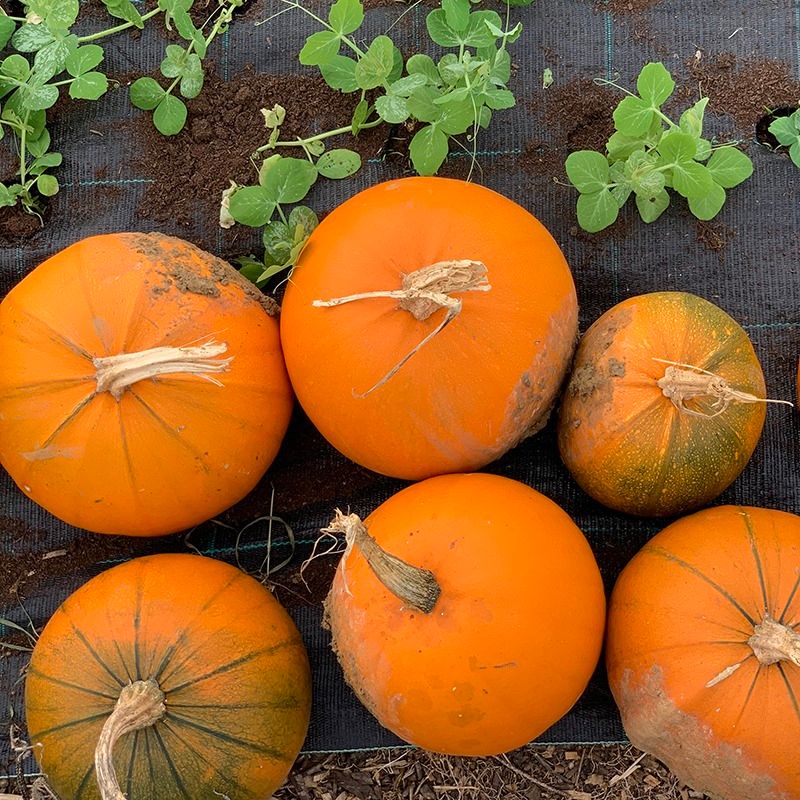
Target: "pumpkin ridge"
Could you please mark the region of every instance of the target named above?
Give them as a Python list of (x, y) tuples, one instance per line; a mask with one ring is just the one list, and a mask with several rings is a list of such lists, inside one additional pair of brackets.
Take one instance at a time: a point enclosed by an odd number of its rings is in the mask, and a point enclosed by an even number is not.
[(92, 763), (82, 779), (81, 780), (76, 791), (75, 800), (79, 800), (83, 794), (91, 778), (94, 773), (94, 764)]
[(51, 341), (64, 347), (69, 350), (74, 354), (90, 362), (93, 358), (91, 353), (56, 329), (49, 324), (32, 313), (26, 307), (19, 307), (20, 313), (49, 332)]
[(90, 394), (77, 403), (69, 413), (65, 419), (61, 421), (44, 442), (39, 449), (43, 450), (50, 446), (58, 435), (70, 424), (75, 421), (79, 414), (90, 404), (93, 399), (97, 396), (95, 392), (90, 390)]
[(202, 454), (174, 429), (170, 427), (166, 421), (145, 401), (139, 395), (132, 387), (126, 393), (140, 403), (154, 421), (158, 423), (164, 432), (168, 434), (173, 440), (181, 445), (186, 450), (193, 455), (200, 465), (204, 472), (209, 473), (209, 468)]
[(177, 789), (186, 800), (192, 800), (191, 796), (189, 795), (185, 784), (182, 777), (178, 771), (170, 754), (157, 727), (151, 726), (146, 730), (152, 730), (153, 733), (165, 762), (174, 780)]
[(751, 517), (748, 511), (744, 508), (739, 509), (744, 521), (751, 550), (755, 561), (758, 579), (762, 594), (765, 616), (770, 615), (771, 606), (769, 602), (768, 592), (766, 582), (762, 561)]
[(209, 672), (197, 677), (194, 677), (175, 687), (170, 688), (162, 687), (164, 692), (169, 694), (176, 693), (196, 684), (200, 682), (224, 673), (253, 660), (263, 655), (270, 655), (287, 647), (293, 646), (302, 645), (302, 642), (296, 639), (289, 639), (283, 643), (249, 653), (234, 660), (226, 663)]
[[(225, 781), (230, 784), (233, 780), (231, 776), (223, 774), (218, 767), (208, 760), (208, 758), (202, 754), (187, 740), (183, 737), (171, 726), (170, 727), (164, 719), (164, 727), (179, 743), (200, 760), (204, 765), (209, 766)], [(247, 791), (248, 795), (253, 796), (253, 791)], [(241, 784), (236, 782), (237, 787), (241, 789)]]
[(126, 779), (126, 790), (125, 794), (126, 798), (130, 798), (132, 789), (134, 767), (136, 763), (136, 753), (138, 748), (140, 729), (138, 729), (133, 732), (133, 738), (131, 746), (131, 753), (128, 765)]
[[(779, 623), (784, 624), (786, 623), (786, 617), (793, 602), (795, 597), (800, 589), (800, 573), (799, 573), (796, 581), (787, 601), (786, 605), (778, 621)], [(791, 627), (796, 627), (792, 625)]]
[(47, 736), (52, 734), (72, 727), (101, 719), (107, 718), (108, 713), (106, 710), (78, 719), (72, 719), (68, 721), (38, 732), (37, 735), (40, 740)]
[(790, 683), (783, 664), (779, 662), (777, 665), (782, 678), (787, 690), (788, 694), (796, 715), (800, 722), (800, 704), (793, 688)]
[(65, 616), (69, 622), (73, 632), (99, 666), (101, 666), (113, 680), (117, 683), (120, 688), (124, 686), (125, 682), (108, 666), (90, 642), (83, 631), (79, 629), (71, 618), (69, 613), (65, 608)]
[(141, 622), (141, 615), (143, 595), (142, 575), (140, 574), (136, 583), (134, 612), (132, 620), (134, 633), (133, 642), (134, 668), (137, 681), (142, 681), (140, 636)]
[(753, 695), (760, 678), (763, 666), (759, 663), (753, 677), (753, 679), (746, 695), (738, 716), (736, 722), (737, 726), (738, 726)]
[(703, 573), (701, 570), (672, 553), (656, 545), (649, 544), (643, 549), (647, 552), (661, 557), (667, 560), (677, 564), (705, 582), (726, 599), (736, 608), (754, 628), (756, 624), (755, 620), (731, 594), (721, 586)]
[[(670, 473), (673, 468), (673, 463), (672, 458), (662, 458), (658, 465), (658, 474), (655, 479), (650, 494), (656, 498), (662, 496), (662, 491), (667, 484), (670, 477)], [(666, 437), (666, 443), (662, 446), (663, 452), (670, 454), (675, 453), (675, 445), (679, 436), (681, 425), (680, 412), (673, 408), (668, 411), (671, 415), (671, 420), (668, 433)]]
[(41, 679), (59, 686), (94, 696), (109, 700), (112, 704), (116, 702), (116, 697), (76, 684), (65, 681), (46, 674), (33, 667), (29, 666), (28, 673), (35, 675)]
[(275, 748), (255, 742), (237, 737), (222, 730), (196, 723), (180, 715), (168, 711), (168, 716), (164, 721), (166, 727), (175, 733), (168, 724), (170, 720), (177, 724), (203, 733), (227, 743), (261, 754), (276, 761), (287, 762), (291, 760), (286, 754)]
[(45, 380), (29, 384), (19, 385), (10, 391), (4, 392), (4, 397), (8, 399), (16, 399), (29, 395), (36, 395), (45, 392), (56, 392), (65, 389), (72, 389), (83, 383), (87, 383), (92, 380), (90, 375), (82, 377)]
[(121, 404), (117, 403), (117, 413), (120, 429), (120, 440), (125, 461), (126, 467), (126, 472), (130, 485), (131, 491), (135, 491), (136, 482), (134, 472), (134, 467), (127, 436)]

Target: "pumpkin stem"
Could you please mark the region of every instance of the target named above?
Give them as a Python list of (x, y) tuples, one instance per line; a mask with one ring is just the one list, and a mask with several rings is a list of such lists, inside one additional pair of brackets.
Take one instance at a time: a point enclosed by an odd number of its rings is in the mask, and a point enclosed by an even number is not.
[[(713, 418), (725, 412), (732, 403), (773, 403), (793, 405), (790, 401), (760, 398), (752, 394), (735, 389), (722, 377), (695, 366), (656, 358), (654, 360), (668, 365), (662, 377), (657, 381), (657, 385), (678, 410), (692, 416)], [(687, 406), (685, 402), (699, 398), (711, 399), (711, 412), (697, 411)]]
[(162, 718), (165, 712), (164, 694), (154, 680), (149, 679), (144, 681), (140, 680), (127, 685), (122, 688), (114, 710), (103, 725), (95, 752), (95, 765), (96, 777), (102, 800), (125, 800), (117, 779), (113, 763), (113, 748), (118, 739), (128, 733), (150, 726)]
[(366, 292), (327, 300), (313, 300), (313, 307), (333, 307), (360, 300), (379, 298), (397, 299), (399, 308), (409, 312), (419, 321), (425, 321), (437, 310), (446, 308), (446, 313), (437, 327), (426, 336), (372, 387), (358, 397), (363, 398), (390, 380), (421, 348), (435, 337), (458, 316), (462, 308), (462, 300), (449, 295), (453, 293), (476, 291), (486, 292), (491, 290), (487, 274), (487, 268), (482, 262), (466, 259), (437, 262), (403, 276), (402, 289)]
[(227, 351), (227, 345), (212, 340), (199, 346), (175, 347), (157, 347), (137, 352), (94, 358), (92, 363), (96, 369), (95, 379), (98, 393), (107, 391), (118, 401), (128, 387), (142, 380), (151, 379), (159, 375), (182, 373), (196, 374), (216, 385), (222, 386), (221, 382), (212, 377), (212, 373), (219, 373), (228, 369), (233, 357), (221, 359), (216, 358)]
[(346, 515), (336, 508), (335, 517), (328, 527), (323, 529), (322, 533), (344, 534), (347, 546), (343, 559), (343, 567), (350, 552), (354, 546), (358, 547), (372, 570), (384, 586), (406, 605), (424, 613), (431, 613), (441, 593), (441, 589), (432, 571), (411, 565), (399, 558), (383, 550), (369, 532), (361, 519), (355, 514)]
[(800, 634), (791, 628), (767, 615), (762, 622), (755, 627), (753, 636), (747, 641), (761, 664), (767, 666), (783, 661), (788, 661), (800, 667)]

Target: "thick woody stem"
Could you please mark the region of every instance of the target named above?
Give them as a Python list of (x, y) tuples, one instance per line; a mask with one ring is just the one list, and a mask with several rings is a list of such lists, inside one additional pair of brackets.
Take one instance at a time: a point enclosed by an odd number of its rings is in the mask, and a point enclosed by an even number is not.
[(383, 550), (370, 534), (361, 519), (355, 514), (345, 515), (337, 508), (334, 519), (322, 533), (344, 534), (347, 545), (344, 559), (353, 547), (358, 547), (369, 565), (382, 584), (407, 606), (425, 613), (431, 613), (441, 593), (441, 589), (432, 571), (411, 565), (399, 558)]
[[(697, 367), (659, 359), (653, 359), (667, 365), (663, 376), (656, 382), (664, 396), (669, 399), (678, 410), (692, 416), (713, 418), (725, 412), (732, 403), (775, 403), (793, 405), (789, 401), (759, 398), (752, 394), (735, 389), (722, 377)], [(711, 412), (698, 411), (687, 406), (687, 401), (705, 399), (710, 401)]]
[(199, 346), (175, 347), (159, 347), (132, 353), (126, 353), (113, 356), (94, 358), (93, 363), (96, 370), (97, 393), (107, 391), (118, 401), (128, 387), (140, 381), (154, 378), (159, 375), (180, 373), (189, 374), (196, 374), (217, 385), (223, 385), (211, 375), (227, 370), (234, 357), (217, 358), (227, 351), (227, 344), (211, 341)]
[(763, 621), (755, 627), (755, 631), (748, 641), (759, 662), (763, 665), (770, 665), (783, 661), (787, 661), (800, 667), (800, 633), (779, 622), (767, 615)]
[(357, 301), (379, 298), (397, 299), (399, 308), (410, 313), (419, 321), (425, 321), (438, 309), (447, 309), (442, 321), (389, 370), (381, 379), (365, 392), (356, 396), (361, 398), (366, 397), (393, 377), (421, 348), (435, 337), (458, 316), (462, 308), (462, 301), (450, 294), (465, 292), (486, 292), (491, 290), (488, 280), (486, 266), (480, 261), (462, 259), (438, 262), (404, 276), (401, 289), (372, 291), (325, 300), (314, 300), (311, 304), (315, 307), (330, 308)]
[(165, 713), (164, 694), (153, 679), (143, 681), (137, 681), (124, 687), (121, 691), (114, 710), (106, 721), (102, 729), (95, 752), (95, 764), (96, 778), (102, 800), (125, 800), (117, 779), (113, 763), (113, 749), (116, 742), (124, 735), (149, 726), (161, 719)]

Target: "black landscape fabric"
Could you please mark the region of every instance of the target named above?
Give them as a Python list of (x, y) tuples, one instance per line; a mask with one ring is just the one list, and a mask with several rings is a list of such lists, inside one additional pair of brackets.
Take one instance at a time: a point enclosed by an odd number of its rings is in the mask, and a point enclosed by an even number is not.
[[(517, 108), (497, 113), (492, 128), (481, 136), (475, 180), (512, 198), (535, 214), (554, 233), (574, 272), (581, 308), (581, 330), (621, 299), (653, 290), (689, 290), (721, 306), (746, 328), (761, 359), (770, 397), (793, 399), (800, 330), (800, 174), (785, 155), (773, 153), (755, 141), (756, 123), (766, 108), (800, 101), (800, 10), (793, 0), (611, 0), (538, 0), (532, 7), (511, 10), (526, 29), (511, 51)], [(139, 74), (153, 74), (162, 57), (166, 35), (156, 26), (139, 35), (122, 34), (106, 42), (107, 72), (121, 83), (97, 103), (62, 102), (53, 112), (55, 148), (64, 153), (63, 190), (52, 202), (42, 229), (22, 231), (18, 217), (1, 210), (0, 296), (50, 254), (85, 236), (110, 231), (155, 230), (177, 235), (226, 258), (260, 252), (257, 233), (239, 226), (226, 232), (217, 226), (218, 200), (228, 178), (253, 180), (248, 154), (267, 138), (258, 109), (281, 101), (298, 134), (319, 131), (351, 115), (352, 99), (327, 92), (295, 58), (315, 23), (296, 10), (257, 25), (281, 8), (277, 0), (257, 0), (243, 11), (208, 56), (214, 71), (202, 96), (190, 103), (187, 130), (168, 142), (154, 132), (148, 115), (129, 106), (126, 84)], [(273, 508), (292, 528), (297, 546), (290, 566), (275, 575), (278, 597), (289, 607), (308, 645), (314, 669), (314, 712), (305, 750), (328, 751), (381, 747), (400, 743), (365, 712), (344, 683), (322, 627), (320, 602), (337, 558), (315, 559), (306, 574), (310, 589), (298, 578), (298, 566), (337, 505), (365, 515), (404, 485), (350, 464), (320, 437), (298, 409), (278, 460), (255, 492), (226, 514), (190, 533), (150, 541), (100, 537), (67, 526), (32, 504), (4, 473), (0, 479), (0, 615), (23, 624), (27, 614), (39, 629), (65, 597), (92, 576), (127, 557), (190, 548), (235, 563), (237, 531)], [(661, 59), (676, 77), (681, 108), (704, 92), (711, 96), (711, 133), (744, 141), (756, 167), (752, 179), (732, 191), (722, 213), (712, 224), (697, 224), (679, 197), (657, 223), (647, 226), (628, 211), (611, 231), (591, 237), (576, 229), (575, 192), (564, 184), (563, 161), (570, 149), (603, 145), (618, 92), (590, 82), (611, 77), (630, 87), (643, 63)], [(605, 510), (581, 492), (558, 460), (552, 424), (487, 469), (533, 486), (563, 506), (589, 538), (609, 590), (621, 568), (665, 522), (632, 518)], [(749, 466), (719, 501), (800, 511), (798, 414), (785, 406), (770, 407), (763, 438)], [(323, 213), (367, 185), (408, 173), (405, 132), (373, 130), (359, 145), (366, 167), (346, 181), (320, 181), (308, 200)], [(539, 740), (548, 743), (619, 741), (625, 736), (601, 671), (577, 706)], [(392, 33), (404, 53), (432, 52), (423, 21), (430, 6), (388, 2), (369, 7), (365, 32), (370, 37), (384, 31), (405, 11)], [(24, 727), (23, 682), (26, 653), (5, 652), (0, 659), (0, 773), (12, 760), (6, 733), (11, 717)], [(260, 521), (242, 533), (237, 555), (244, 568), (258, 570), (267, 552), (267, 524)], [(470, 159), (456, 147), (441, 174), (466, 177)], [(272, 564), (292, 552), (283, 526), (272, 529)], [(88, 2), (84, 13), (87, 30), (109, 26), (100, 3)], [(18, 633), (0, 627), (1, 638), (23, 645)], [(544, 69), (553, 71), (554, 84), (543, 90)]]

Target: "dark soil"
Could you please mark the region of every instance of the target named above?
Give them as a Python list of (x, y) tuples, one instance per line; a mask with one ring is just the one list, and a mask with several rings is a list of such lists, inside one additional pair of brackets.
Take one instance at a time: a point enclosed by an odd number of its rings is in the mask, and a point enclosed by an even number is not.
[(592, 0), (593, 9), (596, 11), (606, 11), (619, 16), (638, 14), (658, 4), (662, 0)]
[(697, 235), (697, 240), (709, 251), (722, 255), (730, 242), (736, 234), (735, 230), (718, 221), (707, 221), (697, 220), (695, 223), (695, 228)]
[(0, 245), (13, 244), (21, 239), (25, 239), (35, 234), (42, 226), (39, 219), (35, 216), (26, 212), (20, 204), (12, 207), (0, 207)]
[(777, 119), (790, 116), (797, 111), (798, 106), (786, 106), (778, 108), (760, 118), (756, 125), (756, 138), (759, 143), (772, 150), (778, 149), (781, 146), (777, 139), (769, 130), (770, 125)]
[[(356, 100), (328, 88), (321, 77), (260, 75), (249, 67), (226, 84), (211, 68), (202, 94), (190, 103), (187, 127), (177, 136), (166, 138), (157, 132), (146, 114), (138, 118), (134, 135), (141, 143), (141, 162), (136, 168), (156, 182), (147, 190), (138, 211), (141, 216), (158, 222), (169, 221), (191, 229), (199, 219), (213, 223), (217, 219), (221, 194), (231, 179), (244, 185), (256, 181), (256, 170), (250, 159), (255, 150), (267, 141), (268, 136), (260, 109), (280, 104), (288, 110), (280, 138), (288, 140), (344, 126), (349, 123)], [(343, 136), (334, 144), (358, 150), (364, 160), (378, 155), (386, 140), (387, 130), (381, 126), (355, 137)], [(281, 154), (303, 157), (302, 150), (286, 148)]]
[(752, 130), (767, 110), (788, 106), (796, 106), (800, 100), (800, 81), (795, 77), (791, 66), (784, 61), (769, 59), (738, 59), (733, 53), (724, 53), (709, 57), (694, 58), (686, 62), (691, 78), (697, 85), (691, 88), (696, 95), (696, 89), (710, 98), (709, 109), (712, 113), (728, 115), (740, 129), (752, 136)]

